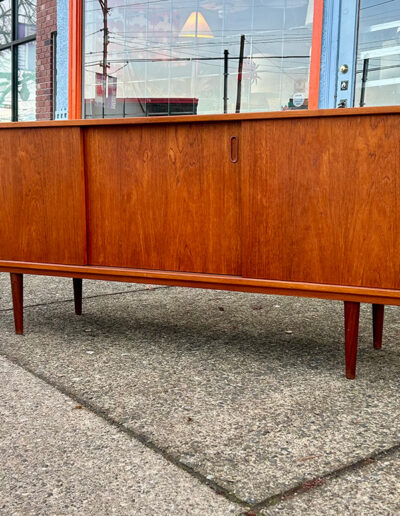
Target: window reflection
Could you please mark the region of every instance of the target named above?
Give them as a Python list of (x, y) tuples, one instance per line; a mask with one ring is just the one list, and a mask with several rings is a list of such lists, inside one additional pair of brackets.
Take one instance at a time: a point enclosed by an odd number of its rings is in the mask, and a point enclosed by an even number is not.
[(0, 52), (0, 121), (11, 121), (12, 116), (11, 95), (12, 97), (11, 78), (11, 49), (6, 49), (1, 51)]
[(224, 92), (224, 50), (228, 50), (228, 112), (234, 112), (236, 104), (240, 36), (245, 34), (245, 43), (241, 95), (241, 111), (262, 111), (307, 107), (308, 87), (313, 8), (313, 0), (85, 0), (85, 33), (84, 92), (86, 117), (119, 116), (141, 116), (163, 114), (222, 113)]
[(355, 106), (371, 106), (394, 105), (400, 104), (400, 0), (392, 0), (388, 2), (380, 3), (373, 0), (361, 0), (360, 10), (359, 33), (356, 80)]
[(11, 0), (2, 0), (0, 3), (0, 45), (1, 45), (11, 42), (11, 26), (12, 22), (11, 7)]
[(35, 34), (36, 30), (36, 0), (18, 0), (18, 39), (19, 39)]
[(36, 116), (36, 63), (35, 59), (36, 53), (36, 42), (34, 41), (24, 44), (17, 46), (18, 52), (18, 121), (26, 121), (35, 120)]

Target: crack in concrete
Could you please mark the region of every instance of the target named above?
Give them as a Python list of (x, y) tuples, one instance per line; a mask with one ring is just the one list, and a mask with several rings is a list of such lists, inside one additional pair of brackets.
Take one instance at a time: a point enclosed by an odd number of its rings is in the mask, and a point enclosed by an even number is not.
[(370, 465), (393, 455), (400, 450), (400, 442), (386, 449), (374, 452), (352, 463), (347, 464), (326, 474), (309, 479), (289, 489), (268, 497), (252, 506), (252, 510), (257, 514), (263, 509), (277, 505), (279, 502), (287, 500), (293, 497), (293, 496), (306, 493), (313, 489), (318, 489), (330, 481), (336, 479), (343, 477), (345, 474), (362, 469)]
[[(117, 292), (108, 293), (104, 294), (99, 294), (88, 296), (83, 296), (83, 300), (90, 299), (112, 296), (123, 294), (126, 294), (140, 292), (150, 292), (161, 289), (165, 289), (172, 288), (169, 286), (156, 286), (149, 289), (146, 288), (142, 289), (135, 289)], [(44, 306), (58, 304), (74, 302), (74, 298), (70, 299), (66, 299), (54, 301), (50, 301), (42, 303), (28, 305), (24, 305), (23, 308), (31, 308)], [(8, 312), (14, 310), (11, 306), (10, 308), (0, 309), (0, 313), (3, 312)]]

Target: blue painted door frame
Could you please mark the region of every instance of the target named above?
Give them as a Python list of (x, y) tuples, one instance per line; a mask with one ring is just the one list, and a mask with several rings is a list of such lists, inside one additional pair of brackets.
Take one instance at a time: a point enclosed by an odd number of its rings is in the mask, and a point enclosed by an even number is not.
[(319, 108), (353, 107), (354, 103), (355, 76), (359, 7), (359, 0), (324, 0), (321, 62)]

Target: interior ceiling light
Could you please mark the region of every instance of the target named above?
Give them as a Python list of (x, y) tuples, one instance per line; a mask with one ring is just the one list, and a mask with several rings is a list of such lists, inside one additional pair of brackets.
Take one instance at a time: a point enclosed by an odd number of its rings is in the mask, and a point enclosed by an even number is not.
[(206, 38), (214, 38), (213, 34), (207, 22), (201, 12), (193, 11), (189, 16), (186, 21), (182, 29), (179, 34), (179, 37)]

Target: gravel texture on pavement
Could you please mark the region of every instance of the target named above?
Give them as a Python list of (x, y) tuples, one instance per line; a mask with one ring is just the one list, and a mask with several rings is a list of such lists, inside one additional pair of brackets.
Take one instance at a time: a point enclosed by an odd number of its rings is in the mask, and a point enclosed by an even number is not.
[(238, 513), (238, 507), (163, 458), (39, 379), (3, 358), (0, 358), (0, 433), (1, 437), (0, 446), (1, 465), (0, 472), (0, 514), (7, 516), (28, 515), (63, 515), (72, 514), (102, 516), (115, 515), (136, 515), (151, 516), (172, 514), (192, 516), (210, 514), (222, 516)]
[[(84, 295), (98, 296), (84, 300), (82, 317), (74, 316), (72, 301), (25, 308), (25, 337), (14, 336), (11, 310), (2, 311), (0, 352), (66, 393), (126, 428), (139, 438), (197, 474), (214, 482), (248, 504), (259, 503), (314, 478), (322, 476), (400, 443), (400, 352), (398, 344), (400, 333), (400, 307), (386, 307), (383, 349), (379, 351), (372, 348), (371, 306), (362, 305), (357, 380), (349, 381), (344, 378), (343, 303), (333, 301), (178, 288), (145, 288), (110, 295), (109, 284), (92, 282), (89, 291), (84, 280)], [(37, 284), (38, 303), (48, 284), (52, 290), (54, 278), (30, 278), (32, 294)], [(73, 296), (70, 280), (59, 284), (59, 295), (64, 299)], [(3, 301), (9, 296), (8, 279), (3, 274), (0, 283)]]

